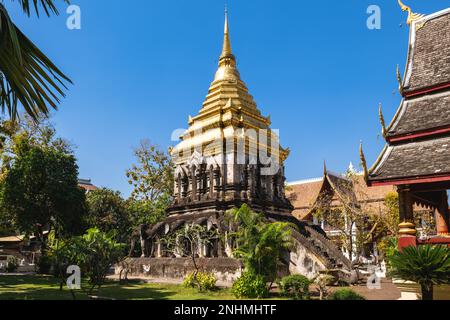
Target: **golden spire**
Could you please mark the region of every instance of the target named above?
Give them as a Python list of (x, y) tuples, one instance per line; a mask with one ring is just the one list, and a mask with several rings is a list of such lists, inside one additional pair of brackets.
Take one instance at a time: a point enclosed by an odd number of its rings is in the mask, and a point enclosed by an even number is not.
[(222, 51), (221, 58), (232, 56), (231, 41), (230, 42), (229, 32), (228, 13), (227, 7), (225, 10), (225, 16), (224, 35), (223, 47)]
[(402, 10), (408, 12), (407, 24), (411, 26), (412, 22), (418, 20), (425, 16), (424, 15), (415, 13), (412, 12), (411, 8), (407, 6), (400, 0), (398, 0), (398, 3)]
[(229, 80), (236, 80), (240, 79), (240, 75), (236, 68), (236, 61), (235, 57), (232, 52), (229, 30), (228, 11), (226, 7), (225, 9), (224, 37), (223, 43), (222, 52), (219, 59), (219, 69), (216, 74), (215, 81), (228, 79)]

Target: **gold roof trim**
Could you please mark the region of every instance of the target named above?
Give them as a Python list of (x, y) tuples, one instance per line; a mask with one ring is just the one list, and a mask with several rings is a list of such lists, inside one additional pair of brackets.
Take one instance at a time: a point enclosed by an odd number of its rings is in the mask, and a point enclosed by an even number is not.
[[(403, 11), (408, 12), (407, 24), (410, 26), (415, 21), (419, 20), (425, 16), (425, 15), (412, 12), (412, 9), (408, 6), (407, 6), (400, 0), (398, 0), (398, 3), (402, 10)], [(420, 27), (421, 26), (417, 26), (418, 30)]]

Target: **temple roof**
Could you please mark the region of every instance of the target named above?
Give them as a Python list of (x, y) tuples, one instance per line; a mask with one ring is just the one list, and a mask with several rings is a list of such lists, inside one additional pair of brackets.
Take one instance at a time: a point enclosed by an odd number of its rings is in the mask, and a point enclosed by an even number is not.
[(368, 188), (365, 182), (363, 174), (356, 174), (355, 178), (351, 181), (337, 174), (328, 171), (320, 178), (289, 183), (286, 191), (288, 199), (290, 200), (294, 207), (293, 215), (302, 220), (311, 220), (314, 206), (319, 200), (324, 191), (334, 189), (337, 191), (333, 200), (333, 204), (337, 206), (340, 202), (338, 195), (348, 197), (356, 197), (357, 201), (371, 203), (376, 211), (379, 205), (383, 205), (387, 194), (396, 190), (391, 186), (380, 186)]
[(450, 8), (424, 17), (415, 21), (411, 27), (410, 48), (405, 75), (404, 88), (404, 94), (439, 85), (450, 83)]
[[(370, 185), (382, 183), (399, 184), (400, 180), (418, 183), (430, 178), (446, 179), (450, 180), (450, 53), (450, 8), (427, 16), (412, 14), (410, 9), (405, 6), (401, 8), (409, 13), (408, 20), (411, 28), (410, 35), (410, 42), (405, 76), (400, 88), (403, 99), (390, 125), (384, 132), (387, 144), (376, 162), (370, 170), (366, 170), (367, 180)], [(380, 111), (383, 128), (385, 122)], [(365, 163), (364, 155), (361, 151), (363, 163)]]
[(387, 146), (383, 151), (378, 161), (371, 170), (369, 176), (369, 181), (377, 181), (401, 179), (407, 179), (405, 178), (415, 179), (419, 177), (450, 174), (450, 137), (444, 137), (442, 138), (413, 142), (404, 144)]
[(427, 95), (402, 101), (401, 105), (397, 114), (387, 132), (387, 138), (400, 135), (411, 134), (417, 132), (433, 129), (445, 127), (450, 125), (450, 91), (433, 95)]

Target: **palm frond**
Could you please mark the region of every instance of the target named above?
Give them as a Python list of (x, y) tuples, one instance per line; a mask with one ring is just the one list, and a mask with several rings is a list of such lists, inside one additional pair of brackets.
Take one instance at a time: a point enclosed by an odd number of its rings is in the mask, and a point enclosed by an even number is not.
[(3, 113), (7, 112), (12, 119), (16, 118), (18, 114), (17, 106), (19, 102), (30, 116), (35, 120), (44, 115), (48, 115), (50, 108), (56, 109), (61, 97), (65, 96), (63, 89), (67, 89), (65, 83), (72, 83), (70, 79), (59, 70), (48, 57), (43, 54), (12, 22), (4, 6), (0, 3), (0, 41), (1, 45), (0, 54), (0, 105)]
[[(58, 15), (60, 13), (59, 12), (55, 4), (56, 0), (18, 0), (18, 2), (24, 13), (30, 16), (33, 8), (38, 18), (42, 9), (48, 17), (52, 14)], [(70, 4), (70, 0), (60, 0), (67, 4)]]

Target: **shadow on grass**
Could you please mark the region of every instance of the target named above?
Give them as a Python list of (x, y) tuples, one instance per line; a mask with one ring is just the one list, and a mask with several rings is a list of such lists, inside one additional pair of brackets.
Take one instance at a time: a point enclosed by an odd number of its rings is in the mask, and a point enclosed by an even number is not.
[[(58, 278), (43, 276), (0, 276), (0, 300), (73, 300), (71, 293), (67, 288), (60, 290)], [(120, 300), (133, 299), (141, 300), (145, 299), (150, 300), (164, 300), (169, 299), (177, 294), (176, 290), (171, 290), (172, 288), (159, 287), (136, 281), (131, 281), (127, 284), (123, 285), (116, 282), (108, 282), (99, 290), (95, 290), (92, 294), (108, 298)], [(89, 298), (86, 293), (81, 291), (76, 291), (76, 298), (80, 300), (85, 300)], [(89, 286), (85, 281), (81, 287), (86, 288)]]

